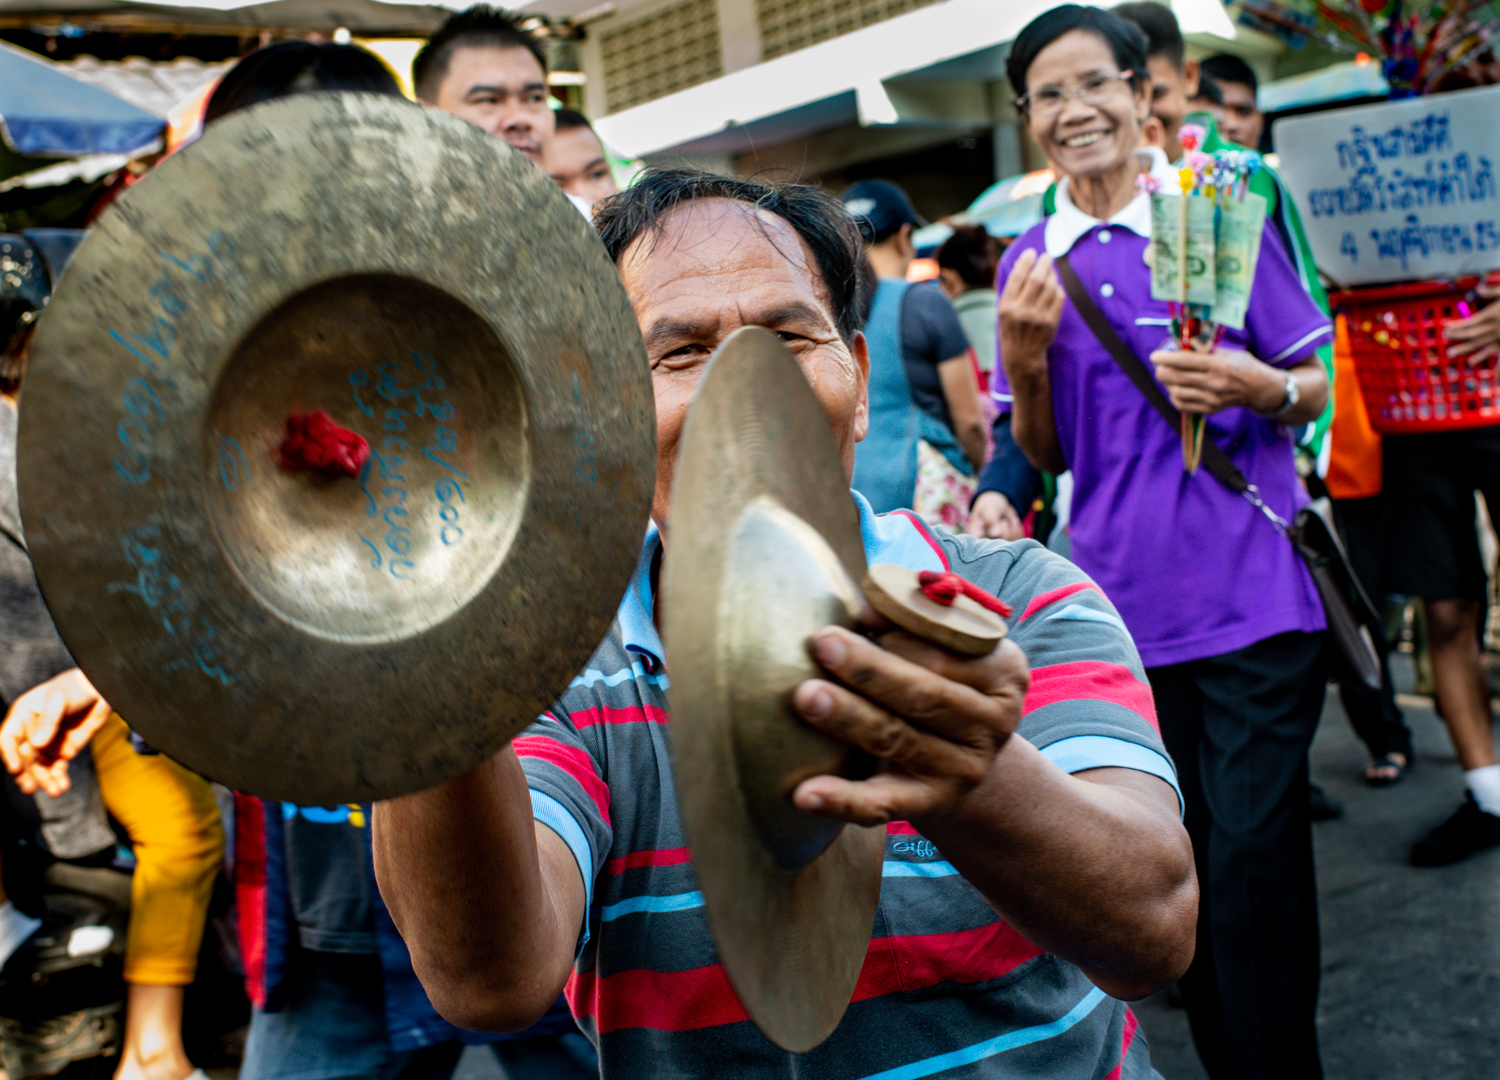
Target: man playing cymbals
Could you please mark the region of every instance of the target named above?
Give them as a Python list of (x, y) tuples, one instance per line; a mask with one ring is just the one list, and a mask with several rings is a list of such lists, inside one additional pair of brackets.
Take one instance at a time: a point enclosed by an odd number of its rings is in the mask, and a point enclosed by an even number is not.
[(1038, 545), (933, 535), (909, 513), (877, 515), (854, 493), (867, 561), (958, 573), (1012, 606), (1011, 635), (986, 658), (962, 658), (900, 629), (870, 637), (830, 626), (808, 643), (825, 676), (801, 683), (792, 700), (805, 723), (884, 760), (884, 769), (866, 781), (816, 775), (794, 790), (801, 811), (887, 831), (880, 905), (854, 1000), (832, 1037), (802, 1056), (778, 1049), (749, 1020), (717, 956), (680, 818), (668, 731), (668, 661), (658, 633), (659, 556), (671, 546), (674, 467), (689, 403), (715, 349), (741, 326), (766, 326), (792, 351), (831, 423), (846, 477), (866, 426), (868, 355), (858, 328), (858, 231), (844, 210), (820, 190), (660, 169), (597, 208), (596, 223), (635, 308), (653, 372), (660, 448), (652, 530), (613, 629), (564, 696), (506, 749), (455, 782), (376, 806), (374, 840), (380, 887), (435, 1006), (462, 1027), (516, 1030), (534, 1021), (565, 986), (576, 1017), (600, 1049), (603, 1076), (845, 1077), (956, 1075), (979, 1077), (1153, 1077), (1148, 1054), (1123, 999), (1141, 998), (1177, 978), (1191, 959), (1198, 893), (1173, 770), (1157, 735), (1151, 695), (1133, 644), (1109, 601), (1078, 569)]

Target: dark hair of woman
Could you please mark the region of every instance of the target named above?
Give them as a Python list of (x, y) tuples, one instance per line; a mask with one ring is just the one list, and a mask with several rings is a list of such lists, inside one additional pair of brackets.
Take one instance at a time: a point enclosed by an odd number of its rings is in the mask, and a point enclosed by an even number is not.
[(1076, 30), (1082, 30), (1096, 35), (1108, 45), (1120, 72), (1132, 72), (1132, 85), (1140, 86), (1148, 76), (1146, 35), (1137, 25), (1100, 8), (1069, 4), (1048, 10), (1027, 24), (1014, 41), (1006, 65), (1007, 75), (1016, 94), (1023, 95), (1027, 92), (1027, 72), (1039, 53), (1063, 35)]
[(227, 72), (208, 100), (203, 121), (205, 126), (235, 111), (260, 103), (300, 93), (320, 91), (362, 91), (400, 96), (401, 90), (394, 76), (379, 58), (359, 46), (299, 41), (286, 41), (266, 46), (247, 55)]
[(821, 188), (791, 183), (769, 183), (715, 174), (691, 168), (658, 168), (646, 170), (629, 188), (598, 203), (594, 210), (594, 224), (611, 259), (616, 262), (639, 236), (659, 234), (664, 220), (676, 208), (704, 199), (726, 199), (767, 211), (785, 220), (808, 247), (828, 296), (839, 333), (848, 342), (860, 328), (868, 309), (863, 296), (865, 288), (860, 271), (865, 256), (856, 223), (840, 201)]
[(969, 288), (994, 288), (1000, 257), (1000, 247), (998, 241), (979, 226), (957, 226), (950, 237), (936, 251), (936, 261), (940, 269), (951, 269)]

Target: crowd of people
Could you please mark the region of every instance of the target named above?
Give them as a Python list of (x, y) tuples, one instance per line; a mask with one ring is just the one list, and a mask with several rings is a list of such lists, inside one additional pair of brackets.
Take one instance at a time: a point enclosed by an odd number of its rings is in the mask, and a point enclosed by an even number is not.
[[(1396, 784), (1414, 762), (1381, 638), (1379, 689), (1332, 665), (1323, 597), (1280, 523), (1326, 495), (1356, 573), (1370, 595), (1420, 601), (1437, 700), (1465, 774), (1459, 810), (1413, 844), (1412, 862), (1437, 867), (1500, 845), (1500, 775), (1481, 648), (1488, 579), (1479, 551), (1474, 492), (1500, 497), (1500, 428), (1379, 438), (1370, 427), (1293, 201), (1270, 167), (1252, 178), (1269, 211), (1244, 324), (1203, 351), (1165, 342), (1172, 314), (1151, 290), (1149, 178), (1175, 185), (1185, 122), (1203, 126), (1205, 151), (1262, 145), (1255, 72), (1235, 56), (1192, 60), (1169, 7), (1131, 2), (1112, 9), (1056, 6), (1021, 30), (1006, 61), (1020, 116), (1055, 173), (1042, 221), (1015, 239), (960, 225), (933, 255), (934, 279), (913, 281), (921, 216), (897, 184), (866, 179), (841, 192), (679, 168), (649, 168), (623, 191), (586, 116), (549, 101), (546, 51), (508, 15), (482, 5), (451, 16), (415, 57), (411, 80), (420, 103), (470, 121), (531, 159), (593, 223), (640, 321), (655, 386), (660, 460), (652, 525), (616, 622), (580, 679), (510, 748), (441, 788), (377, 805), (298, 806), (220, 790), (143, 744), (79, 671), (53, 626), (26, 553), (15, 481), (16, 434), (34, 300), (24, 272), (7, 281), (6, 312), (16, 318), (0, 379), (0, 750), (7, 774), (0, 840), (0, 1056), (11, 1080), (27, 1080), (112, 1052), (120, 1080), (200, 1079), (184, 1031), (186, 999), (210, 952), (244, 975), (248, 1030), (238, 1074), (250, 1080), (448, 1077), (466, 1046), (487, 1045), (513, 1080), (594, 1076), (1155, 1076), (1128, 1001), (1177, 984), (1206, 1073), (1217, 1080), (1322, 1076), (1316, 1022), (1320, 942), (1310, 821), (1336, 811), (1309, 781), (1308, 756), (1331, 679), (1370, 755), (1366, 783)], [(795, 355), (833, 426), (869, 560), (962, 575), (1015, 611), (1010, 636), (991, 657), (962, 660), (906, 632), (819, 631), (808, 647), (827, 676), (802, 683), (791, 704), (805, 722), (886, 762), (873, 780), (811, 777), (792, 794), (799, 810), (930, 841), (928, 862), (889, 846), (878, 922), (854, 1004), (830, 1040), (802, 1056), (777, 1049), (752, 1026), (718, 961), (676, 804), (668, 723), (670, 685), (655, 610), (676, 449), (689, 401), (717, 345), (745, 324), (771, 328)], [(288, 41), (250, 52), (207, 99), (203, 123), (291, 94), (332, 91), (401, 95), (386, 65), (358, 46)], [(1244, 483), (1183, 469), (1181, 439), (1141, 381), (1178, 410), (1206, 417), (1206, 436)], [(1451, 357), (1491, 365), (1500, 354), (1500, 303), (1446, 329)], [(232, 908), (237, 935), (204, 931)]]

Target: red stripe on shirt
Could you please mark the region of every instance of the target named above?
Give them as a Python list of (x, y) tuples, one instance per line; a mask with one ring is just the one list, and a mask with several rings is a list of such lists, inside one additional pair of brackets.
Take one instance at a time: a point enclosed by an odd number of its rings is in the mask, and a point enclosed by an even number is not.
[(1024, 620), (1042, 608), (1082, 591), (1093, 590), (1103, 596), (1102, 590), (1091, 582), (1085, 581), (1070, 584), (1039, 594), (1032, 599), (1017, 621)]
[(1044, 706), (1063, 701), (1086, 699), (1112, 702), (1133, 711), (1159, 732), (1151, 689), (1124, 666), (1100, 661), (1078, 661), (1032, 669), (1030, 687), (1023, 704), (1023, 716)]
[(684, 847), (672, 849), (645, 850), (628, 853), (624, 856), (612, 858), (607, 861), (605, 869), (608, 874), (618, 875), (629, 869), (653, 866), (667, 866), (680, 865), (691, 861), (690, 849)]
[[(686, 971), (663, 972), (635, 969), (600, 978), (595, 971), (573, 973), (564, 991), (575, 1017), (593, 1018), (600, 1034), (630, 1028), (676, 1031), (694, 1030), (745, 1021), (748, 1017), (720, 963)], [(858, 1000), (949, 983), (970, 984), (996, 979), (1043, 952), (1001, 921), (975, 929), (953, 933), (872, 939), (853, 997)]]
[(1120, 1063), (1104, 1080), (1121, 1080), (1125, 1060), (1138, 1028), (1138, 1022), (1132, 1010), (1127, 1007), (1122, 1040), (1122, 1046)]
[(563, 770), (579, 784), (595, 803), (606, 823), (610, 823), (609, 806), (609, 789), (603, 780), (599, 777), (589, 756), (584, 750), (566, 745), (546, 736), (522, 736), (511, 740), (518, 757), (544, 760)]
[(996, 979), (1044, 952), (1004, 922), (997, 921), (975, 929), (949, 933), (897, 936), (872, 940), (852, 1000), (860, 1000), (902, 990), (909, 991), (950, 983), (973, 984)]
[(919, 517), (907, 510), (897, 510), (893, 512), (909, 519), (936, 554), (944, 570), (949, 571), (951, 567), (944, 551), (940, 544), (933, 536), (925, 523)]
[(887, 835), (920, 835), (917, 829), (908, 822), (902, 821), (889, 822), (886, 828)]
[(693, 1030), (747, 1021), (749, 1017), (736, 995), (721, 964), (675, 972), (657, 972), (641, 969), (620, 972), (601, 978), (594, 972), (575, 972), (569, 979), (565, 992), (575, 1018), (593, 1017), (600, 1034), (632, 1027), (671, 1031)]
[(570, 713), (569, 718), (575, 727), (582, 728), (599, 724), (654, 723), (669, 723), (669, 718), (665, 709), (655, 706), (634, 706), (621, 708), (595, 707)]

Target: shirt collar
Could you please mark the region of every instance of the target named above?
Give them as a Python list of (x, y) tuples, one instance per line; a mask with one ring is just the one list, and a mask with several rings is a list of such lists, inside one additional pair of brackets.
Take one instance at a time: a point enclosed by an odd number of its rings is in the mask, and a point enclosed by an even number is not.
[[(940, 546), (926, 527), (906, 511), (877, 516), (861, 493), (850, 491), (858, 515), (862, 543), (868, 564), (892, 563), (918, 570), (944, 571), (949, 567)], [(660, 532), (653, 521), (648, 527), (639, 560), (617, 614), (617, 618), (625, 649), (641, 656), (647, 672), (656, 672), (664, 666), (665, 653), (653, 617), (655, 599), (652, 584), (652, 570), (661, 547)]]
[[(1055, 259), (1068, 253), (1079, 239), (1101, 224), (1123, 227), (1143, 238), (1150, 239), (1150, 200), (1145, 192), (1138, 193), (1126, 207), (1104, 223), (1079, 209), (1071, 200), (1069, 179), (1065, 177), (1059, 183), (1056, 194), (1056, 211), (1047, 219), (1044, 235), (1045, 251)], [(1162, 192), (1171, 193), (1178, 191), (1178, 174), (1167, 160), (1163, 151), (1156, 147), (1144, 147), (1135, 151), (1136, 157), (1147, 170), (1149, 175), (1159, 181)]]

